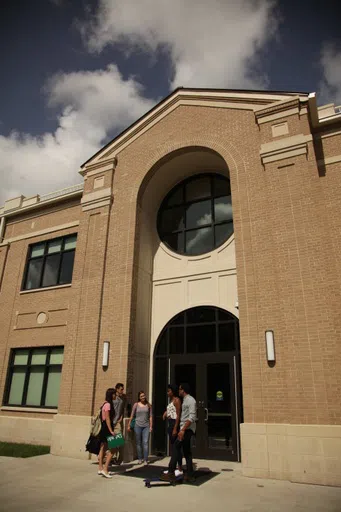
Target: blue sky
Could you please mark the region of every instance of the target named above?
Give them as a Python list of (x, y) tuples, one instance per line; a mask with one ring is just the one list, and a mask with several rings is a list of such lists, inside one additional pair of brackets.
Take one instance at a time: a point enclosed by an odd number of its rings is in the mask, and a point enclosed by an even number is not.
[(332, 0), (299, 1), (285, 0), (131, 0), (31, 0), (3, 0), (0, 30), (2, 69), (0, 104), (0, 203), (19, 194), (45, 193), (81, 181), (78, 172), (79, 166), (113, 136), (131, 123), (177, 86), (280, 90), (317, 92), (319, 103), (334, 101), (341, 104), (341, 48), (339, 2)]

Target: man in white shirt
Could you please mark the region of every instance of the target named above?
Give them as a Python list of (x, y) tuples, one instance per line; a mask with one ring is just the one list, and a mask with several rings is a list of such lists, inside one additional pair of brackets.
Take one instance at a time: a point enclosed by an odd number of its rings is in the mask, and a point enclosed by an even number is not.
[(187, 473), (184, 477), (185, 480), (192, 481), (194, 480), (193, 473), (194, 473), (191, 446), (191, 437), (195, 434), (196, 426), (196, 400), (190, 394), (190, 388), (187, 382), (179, 385), (179, 394), (183, 399), (181, 416), (180, 421), (180, 429), (177, 440), (175, 441), (171, 459), (169, 465), (168, 473), (160, 476), (161, 480), (168, 481), (173, 481), (175, 478), (175, 473), (176, 465), (182, 450), (187, 463)]

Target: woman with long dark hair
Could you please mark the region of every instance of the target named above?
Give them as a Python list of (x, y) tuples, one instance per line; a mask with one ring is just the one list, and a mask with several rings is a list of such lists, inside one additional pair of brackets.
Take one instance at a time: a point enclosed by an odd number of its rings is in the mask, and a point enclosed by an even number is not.
[[(168, 426), (167, 427), (170, 445), (170, 455), (172, 455), (174, 444), (177, 438), (179, 431), (180, 420), (181, 412), (181, 401), (178, 395), (178, 391), (176, 387), (170, 384), (167, 387), (167, 393), (169, 401), (167, 408), (163, 415), (163, 419), (166, 420), (167, 419)], [(178, 468), (176, 471), (176, 477), (183, 473), (182, 466), (182, 453), (180, 453), (177, 462)], [(169, 473), (166, 470), (165, 473)]]
[(138, 393), (138, 401), (134, 404), (129, 422), (128, 429), (129, 433), (131, 430), (131, 422), (135, 417), (135, 428), (134, 426), (135, 433), (136, 445), (139, 462), (140, 465), (144, 460), (144, 464), (148, 464), (149, 440), (150, 432), (152, 432), (153, 423), (152, 412), (152, 406), (148, 401), (143, 390)]
[[(110, 388), (106, 390), (105, 401), (101, 408), (101, 417), (102, 423), (101, 430), (99, 435), (101, 442), (101, 446), (98, 461), (99, 459), (99, 467), (98, 474), (107, 478), (112, 478), (112, 475), (109, 473), (108, 468), (113, 455), (117, 449), (110, 450), (108, 451), (107, 437), (114, 434), (112, 425), (113, 423), (114, 410), (112, 402), (115, 398), (116, 394), (115, 388)], [(104, 464), (103, 460), (106, 453), (106, 459)]]

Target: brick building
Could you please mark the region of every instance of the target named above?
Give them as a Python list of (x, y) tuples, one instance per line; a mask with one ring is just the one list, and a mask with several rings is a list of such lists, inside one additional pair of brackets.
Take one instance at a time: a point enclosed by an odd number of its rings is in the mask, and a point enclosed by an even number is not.
[[(152, 443), (153, 452), (167, 451), (164, 425), (161, 418), (166, 402), (167, 382), (189, 381), (199, 406), (195, 457), (241, 461), (244, 475), (341, 486), (341, 317), (340, 313), (341, 257), (341, 111), (332, 104), (317, 108), (315, 94), (254, 91), (177, 89), (81, 166), (82, 184), (49, 195), (9, 199), (0, 211), (0, 391), (1, 395), (0, 440), (51, 444), (51, 453), (86, 458), (84, 450), (91, 416), (103, 400), (105, 389), (119, 381), (125, 383), (130, 404), (139, 389), (144, 389), (153, 402), (156, 420)], [(109, 360), (103, 361), (104, 344), (109, 343)]]

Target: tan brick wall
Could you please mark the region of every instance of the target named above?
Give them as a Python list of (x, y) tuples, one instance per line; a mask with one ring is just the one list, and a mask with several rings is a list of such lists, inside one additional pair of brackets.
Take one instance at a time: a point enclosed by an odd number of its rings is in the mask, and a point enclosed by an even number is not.
[[(82, 212), (78, 209), (73, 218), (79, 218), (77, 249), (72, 286), (63, 290), (18, 295), (29, 241), (12, 243), (0, 297), (3, 326), (0, 357), (2, 362), (1, 393), (7, 368), (8, 350), (12, 343), (23, 343), (12, 330), (14, 315), (29, 302), (36, 308), (57, 300), (69, 308), (67, 326), (50, 329), (49, 336), (51, 344), (64, 340), (65, 352), (59, 410), (62, 414), (89, 415), (103, 401), (105, 389), (119, 381), (126, 383), (130, 395), (134, 376), (134, 361), (140, 348), (134, 324), (138, 307), (136, 278), (138, 260), (139, 210), (136, 205), (151, 174), (157, 172), (158, 162), (172, 152), (185, 147), (205, 146), (219, 153), (229, 166), (233, 199), (241, 338), (244, 414), (244, 422), (273, 423), (340, 424), (340, 304), (340, 236), (341, 225), (339, 164), (328, 165), (324, 177), (318, 173), (312, 143), (309, 143), (308, 154), (262, 165), (259, 153), (261, 143), (272, 142), (271, 123), (256, 125), (253, 111), (200, 107), (180, 106), (116, 155), (118, 160), (115, 172), (105, 171), (105, 187), (113, 186), (113, 205)], [(273, 369), (266, 362), (264, 330), (274, 328), (277, 362)], [(289, 136), (309, 133), (307, 115), (282, 118), (289, 122)], [(109, 368), (105, 372), (101, 365), (103, 343), (106, 339), (111, 343)], [(55, 212), (46, 222), (64, 223), (63, 212)], [(94, 176), (85, 181), (85, 193), (92, 193)], [(45, 341), (41, 330), (30, 339), (38, 344)], [(332, 153), (337, 137), (325, 146)], [(28, 229), (28, 223), (11, 229)]]

